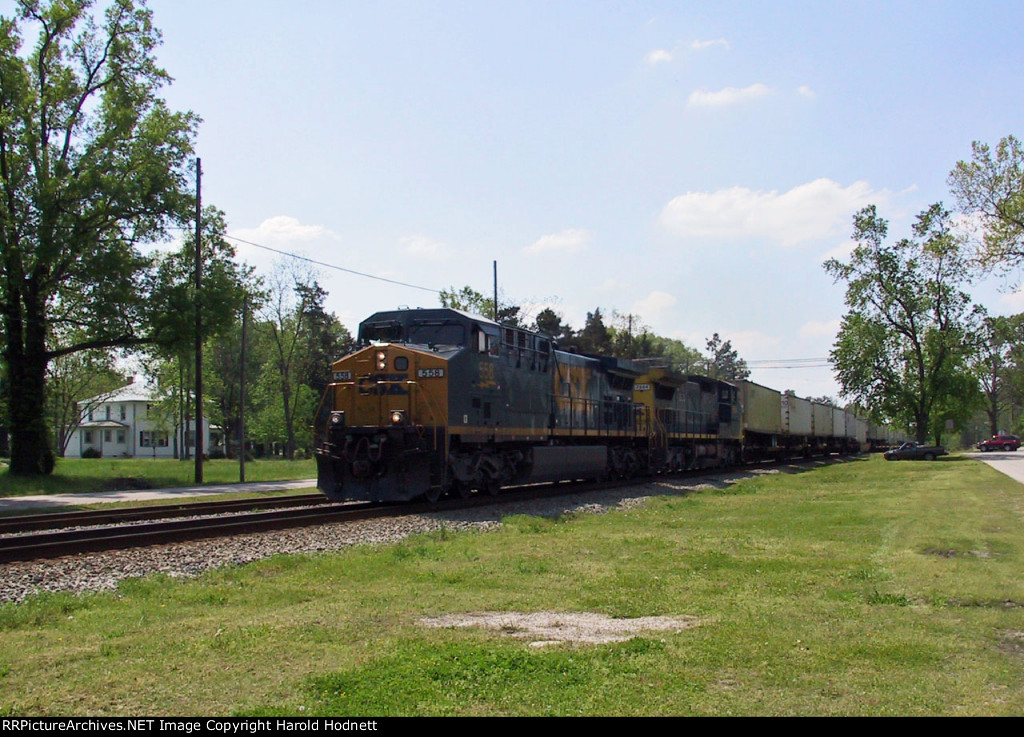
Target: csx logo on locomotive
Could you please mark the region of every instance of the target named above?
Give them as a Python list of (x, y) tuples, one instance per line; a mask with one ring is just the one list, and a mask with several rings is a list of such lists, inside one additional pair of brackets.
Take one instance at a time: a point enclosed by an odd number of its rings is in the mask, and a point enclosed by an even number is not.
[(409, 374), (377, 374), (360, 377), (357, 382), (358, 390), (361, 395), (408, 395), (409, 392), (405, 385)]

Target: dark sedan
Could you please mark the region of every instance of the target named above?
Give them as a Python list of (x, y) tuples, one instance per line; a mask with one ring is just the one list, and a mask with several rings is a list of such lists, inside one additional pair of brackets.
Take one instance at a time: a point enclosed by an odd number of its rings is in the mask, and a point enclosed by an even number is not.
[(927, 446), (912, 441), (903, 443), (900, 447), (885, 452), (883, 457), (887, 460), (924, 460), (929, 461), (934, 460), (939, 456), (948, 454), (945, 448), (941, 446)]

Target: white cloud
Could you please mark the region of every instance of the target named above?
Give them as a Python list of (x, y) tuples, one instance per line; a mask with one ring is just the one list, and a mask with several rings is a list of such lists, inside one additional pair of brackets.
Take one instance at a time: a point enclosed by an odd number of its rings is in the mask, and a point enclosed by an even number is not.
[(626, 289), (631, 285), (627, 282), (624, 282), (612, 277), (609, 277), (604, 279), (600, 287), (601, 290), (606, 291), (620, 291)]
[(801, 326), (799, 330), (799, 337), (804, 338), (814, 338), (825, 337), (831, 340), (837, 335), (841, 326), (841, 320), (838, 319), (830, 321), (810, 321)]
[(451, 255), (451, 249), (446, 245), (422, 235), (411, 235), (400, 239), (399, 243), (402, 253), (409, 257), (437, 261), (448, 259)]
[(678, 301), (676, 297), (668, 293), (661, 291), (653, 291), (645, 298), (634, 303), (631, 308), (631, 312), (638, 314), (646, 320), (651, 320), (655, 319), (660, 315), (674, 306)]
[(323, 226), (317, 225), (303, 225), (294, 217), (282, 215), (265, 219), (257, 228), (247, 228), (232, 230), (229, 235), (244, 240), (252, 241), (261, 245), (277, 246), (300, 242), (307, 242), (326, 238), (338, 241), (339, 236)]
[(777, 191), (757, 191), (742, 187), (734, 187), (713, 192), (690, 192), (672, 199), (662, 211), (661, 222), (668, 231), (683, 239), (724, 239), (763, 238), (788, 247), (833, 236), (844, 228), (849, 228), (852, 213), (872, 202), (879, 203), (887, 199), (889, 193), (873, 191), (867, 183), (862, 181), (843, 187), (833, 180), (821, 178), (781, 193)]
[(691, 44), (691, 49), (698, 51), (704, 50), (711, 47), (717, 46), (721, 46), (729, 50), (729, 44), (727, 40), (723, 38), (719, 39), (709, 40), (694, 40)]
[(657, 49), (648, 53), (645, 58), (645, 61), (652, 66), (661, 63), (671, 62), (674, 58), (674, 53), (670, 51), (662, 49)]
[[(758, 360), (759, 356), (771, 355), (776, 352), (780, 342), (779, 338), (756, 331), (743, 331), (733, 332), (723, 331), (718, 333), (723, 341), (729, 340), (733, 347), (743, 359)], [(704, 343), (700, 346), (703, 351)]]
[(1021, 288), (1011, 293), (1005, 294), (1000, 297), (999, 303), (1004, 305), (1014, 313), (1018, 313), (1024, 310), (1024, 288)]
[(572, 228), (555, 233), (545, 235), (522, 251), (526, 254), (536, 254), (557, 252), (570, 253), (577, 253), (584, 250), (591, 240), (591, 234), (584, 229)]
[(773, 93), (772, 89), (762, 83), (757, 83), (744, 88), (728, 87), (718, 91), (699, 90), (692, 92), (688, 98), (688, 107), (721, 107), (764, 97)]
[(851, 240), (847, 240), (831, 249), (822, 255), (820, 261), (823, 263), (833, 258), (842, 261), (846, 261), (851, 257), (853, 252), (857, 245), (855, 241)]
[(816, 93), (808, 86), (804, 85), (798, 88), (797, 93), (802, 96), (808, 98), (812, 99), (816, 97)]

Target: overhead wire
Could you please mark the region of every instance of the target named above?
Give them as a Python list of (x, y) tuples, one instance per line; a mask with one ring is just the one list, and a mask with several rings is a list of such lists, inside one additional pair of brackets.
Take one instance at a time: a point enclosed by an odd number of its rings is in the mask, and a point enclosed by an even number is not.
[[(318, 266), (375, 280), (437, 294), (443, 291), (363, 272), (310, 258), (250, 241), (233, 235), (226, 234), (222, 237), (257, 248), (307, 262)], [(745, 361), (748, 367), (760, 370), (781, 369), (800, 369), (827, 368), (832, 367), (827, 357), (815, 357), (813, 358), (774, 359), (755, 360)]]
[(375, 275), (320, 261), (293, 253), (277, 249), (240, 238), (226, 233), (223, 237), (258, 248), (285, 256), (308, 262), (319, 266), (371, 279), (428, 292), (438, 294), (442, 291), (435, 289)]

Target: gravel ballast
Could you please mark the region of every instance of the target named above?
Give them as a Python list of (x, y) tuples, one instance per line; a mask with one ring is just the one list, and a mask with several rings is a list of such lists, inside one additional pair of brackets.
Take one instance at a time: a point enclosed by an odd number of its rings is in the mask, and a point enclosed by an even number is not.
[(501, 518), (512, 515), (555, 516), (572, 513), (599, 513), (636, 506), (649, 496), (689, 493), (713, 486), (721, 487), (754, 475), (778, 471), (766, 469), (713, 474), (696, 479), (658, 481), (622, 488), (543, 500), (516, 501), (514, 492), (508, 492), (507, 501), (482, 508), (343, 523), (190, 542), (81, 555), (49, 560), (0, 564), (0, 602), (20, 602), (33, 593), (62, 591), (81, 592), (115, 589), (121, 580), (159, 573), (174, 577), (193, 577), (211, 569), (232, 565), (240, 565), (279, 554), (293, 554), (338, 550), (354, 545), (377, 545), (397, 542), (413, 535), (444, 529), (453, 531), (493, 529), (501, 525)]

